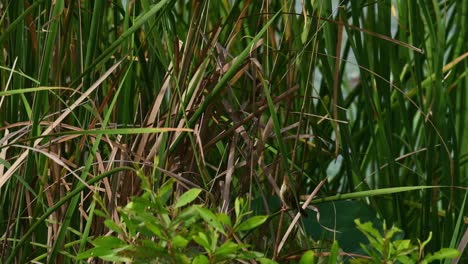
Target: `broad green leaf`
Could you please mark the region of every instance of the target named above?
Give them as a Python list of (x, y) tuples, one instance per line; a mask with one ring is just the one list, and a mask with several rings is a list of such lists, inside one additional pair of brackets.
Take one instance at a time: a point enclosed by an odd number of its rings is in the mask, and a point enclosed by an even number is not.
[(195, 188), (189, 190), (180, 196), (175, 205), (174, 208), (178, 208), (186, 205), (196, 199), (202, 190), (200, 189), (195, 189)]
[(112, 248), (117, 248), (122, 247), (127, 245), (125, 242), (116, 237), (112, 236), (103, 236), (105, 237), (100, 237), (94, 240), (93, 245), (94, 243), (95, 247)]
[(459, 256), (460, 256), (461, 253), (458, 250), (450, 248), (444, 248), (438, 251), (433, 254), (429, 254), (423, 259), (421, 263), (423, 264), (428, 263), (430, 263), (436, 260), (440, 260), (450, 258), (455, 258)]
[(118, 249), (110, 247), (104, 247), (106, 246), (100, 247), (96, 247), (86, 251), (79, 254), (74, 258), (77, 260), (86, 259), (92, 257), (98, 257), (102, 258), (106, 257), (108, 258), (115, 257), (118, 253), (119, 252), (123, 250), (132, 247), (127, 245)]
[(267, 258), (258, 258), (257, 261), (258, 261), (262, 264), (276, 264), (279, 263), (275, 261)]
[(197, 209), (200, 215), (207, 223), (218, 231), (225, 235), (226, 234), (223, 226), (221, 222), (215, 214), (208, 209), (200, 207), (197, 207)]
[(311, 250), (309, 250), (305, 252), (301, 258), (299, 264), (314, 264), (315, 262), (315, 255), (313, 251)]
[(172, 245), (176, 248), (185, 248), (186, 246), (190, 241), (179, 235), (176, 235), (172, 240)]
[(198, 255), (193, 259), (192, 264), (207, 264), (209, 263), (209, 259), (204, 255)]
[(98, 257), (106, 255), (114, 254), (114, 253), (113, 249), (109, 248), (100, 247), (96, 247), (78, 254), (75, 258), (76, 260), (80, 260), (85, 259), (92, 257)]
[(132, 258), (122, 256), (114, 255), (107, 255), (99, 257), (105, 261), (112, 262), (128, 263), (131, 263), (133, 261)]
[(399, 263), (404, 264), (414, 264), (415, 262), (414, 260), (409, 257), (405, 255), (403, 256), (398, 256), (396, 259)]
[(239, 251), (237, 257), (243, 259), (248, 259), (248, 260), (252, 259), (256, 259), (261, 258), (265, 256), (265, 254), (260, 252), (254, 251)]
[(122, 230), (120, 226), (113, 221), (109, 219), (106, 219), (104, 222), (105, 226), (111, 230), (119, 234), (122, 234)]
[(404, 240), (398, 240), (393, 243), (396, 247), (396, 251), (399, 252), (405, 251), (410, 249), (415, 248), (411, 245), (411, 241), (408, 239)]
[(235, 226), (235, 231), (247, 231), (255, 228), (263, 224), (268, 218), (268, 216), (254, 216), (241, 223), (236, 227)]
[[(152, 233), (160, 238), (167, 239), (165, 235), (161, 230), (161, 226), (157, 223), (152, 221), (146, 221), (143, 223), (146, 228), (152, 232)], [(154, 219), (156, 221), (157, 218), (151, 218)]]
[(96, 208), (94, 212), (95, 214), (96, 215), (103, 218), (108, 218), (108, 215), (104, 212), (101, 210), (97, 209)]
[(219, 247), (218, 247), (214, 253), (217, 257), (218, 261), (220, 259), (226, 259), (230, 257), (235, 255), (238, 250), (242, 248), (241, 246), (231, 241), (226, 241), (226, 242)]
[(375, 244), (384, 243), (380, 241), (384, 240), (383, 239), (382, 235), (380, 234), (378, 230), (374, 228), (372, 223), (370, 222), (362, 223), (361, 224), (360, 219), (356, 219), (355, 222), (357, 226), (358, 229), (366, 236), (370, 243), (371, 244)]
[(181, 210), (181, 211), (176, 217), (173, 222), (173, 224), (181, 223), (183, 227), (191, 227), (195, 222), (199, 220), (200, 217), (198, 212), (196, 209), (197, 206), (190, 206)]
[(205, 233), (199, 232), (197, 235), (193, 236), (193, 240), (201, 246), (208, 252), (211, 252), (211, 247), (210, 242), (208, 238)]
[(219, 214), (218, 215), (218, 219), (224, 224), (230, 228), (232, 228), (232, 223), (230, 217), (225, 214), (221, 213)]

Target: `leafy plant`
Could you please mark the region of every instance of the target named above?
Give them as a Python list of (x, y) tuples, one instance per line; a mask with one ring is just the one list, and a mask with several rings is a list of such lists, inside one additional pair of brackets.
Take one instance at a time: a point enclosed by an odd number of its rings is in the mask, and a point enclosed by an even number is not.
[(367, 245), (361, 244), (362, 249), (367, 253), (368, 257), (356, 258), (351, 260), (351, 263), (357, 264), (372, 263), (418, 263), (425, 264), (437, 260), (457, 257), (460, 253), (455, 249), (447, 248), (443, 248), (436, 252), (423, 255), (424, 248), (432, 238), (432, 231), (429, 235), (428, 239), (422, 242), (418, 238), (418, 245), (413, 245), (409, 239), (398, 239), (398, 237), (402, 235), (402, 230), (394, 226), (392, 226), (389, 231), (384, 222), (382, 235), (376, 228), (374, 228), (371, 222), (361, 223), (359, 219), (356, 219), (355, 222), (359, 230), (367, 237), (369, 244)]
[(250, 250), (248, 245), (241, 242), (241, 237), (247, 232), (261, 225), (267, 220), (267, 216), (250, 216), (243, 198), (235, 199), (235, 219), (234, 224), (226, 214), (216, 213), (202, 205), (192, 203), (198, 198), (202, 190), (198, 189), (190, 189), (172, 201), (172, 197), (174, 181), (170, 180), (154, 193), (149, 186), (149, 182), (142, 176), (142, 186), (145, 191), (140, 197), (134, 197), (125, 207), (118, 209), (120, 221), (112, 221), (109, 215), (102, 211), (98, 214), (106, 217), (105, 224), (113, 234), (98, 237), (91, 242), (94, 247), (77, 255), (75, 259), (79, 260), (96, 257), (109, 261), (140, 263), (218, 263), (229, 262), (236, 259), (260, 259), (267, 262), (262, 253)]
[[(338, 240), (343, 251), (354, 252), (355, 214), (365, 221), (377, 218), (399, 227), (412, 242), (432, 231), (433, 237), (423, 250), (434, 253), (442, 247), (462, 248), (465, 244), (468, 153), (468, 92), (468, 54), (466, 50), (468, 5), (462, 0), (402, 1), (325, 0), (321, 1), (286, 0), (280, 1), (223, 0), (217, 1), (156, 0), (127, 1), (18, 0), (0, 2), (0, 262), (8, 264), (33, 262), (74, 263), (74, 257), (86, 251), (91, 239), (100, 255), (123, 260), (148, 253), (144, 247), (172, 250), (168, 257), (186, 256), (191, 260), (215, 259), (222, 246), (238, 254), (254, 249), (279, 260), (294, 260), (317, 244), (308, 241), (311, 236), (329, 253), (330, 242)], [(303, 230), (285, 240), (284, 247), (272, 248), (271, 243), (280, 240), (284, 227), (274, 217), (267, 228), (262, 229), (262, 241), (251, 239), (260, 230), (250, 229), (281, 206), (269, 201), (277, 198), (285, 176), (296, 204), (309, 199), (323, 216), (315, 222), (305, 221)], [(140, 181), (133, 170), (136, 165), (149, 174), (143, 197), (140, 184), (126, 184)], [(169, 176), (189, 192), (184, 196), (166, 180)], [(258, 199), (261, 208), (252, 215), (248, 210), (256, 210), (253, 199)], [(346, 232), (340, 234), (323, 230), (322, 226)], [(236, 197), (246, 197), (236, 210)], [(128, 206), (118, 209), (132, 197), (137, 195)], [(102, 237), (111, 229), (115, 238)], [(186, 227), (184, 216), (195, 224)], [(207, 190), (203, 203), (200, 190)], [(216, 208), (223, 208), (223, 214), (215, 213)], [(466, 253), (459, 262), (467, 263)]]

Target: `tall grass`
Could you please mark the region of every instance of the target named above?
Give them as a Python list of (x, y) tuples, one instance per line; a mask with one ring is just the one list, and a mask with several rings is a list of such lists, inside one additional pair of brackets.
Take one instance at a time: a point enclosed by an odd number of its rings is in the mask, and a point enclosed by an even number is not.
[[(89, 238), (108, 233), (97, 209), (107, 211), (118, 222), (117, 208), (142, 191), (134, 169), (142, 169), (152, 180), (155, 190), (170, 178), (178, 180), (176, 196), (189, 187), (196, 186), (206, 190), (205, 205), (230, 213), (236, 196), (247, 196), (257, 213), (273, 213), (280, 208), (276, 197), (283, 177), (289, 177), (296, 202), (303, 201), (322, 183), (314, 204), (329, 207), (322, 198), (333, 201), (344, 200), (339, 194), (349, 194), (358, 204), (368, 204), (379, 219), (400, 226), (411, 239), (426, 238), (431, 230), (434, 237), (426, 248), (431, 252), (442, 247), (457, 247), (466, 229), (466, 213), (468, 138), (466, 134), (468, 92), (468, 51), (466, 47), (468, 2), (464, 1), (370, 1), (320, 1), (148, 1), (37, 1), (17, 0), (0, 3), (0, 114), (0, 208), (1, 259), (20, 263), (30, 261), (69, 264), (78, 253), (89, 247)], [(264, 234), (265, 244), (248, 236), (245, 240), (270, 256), (277, 254), (279, 259), (287, 253), (273, 251), (268, 245), (277, 240), (273, 221)], [(288, 244), (291, 249), (298, 243), (303, 248), (311, 247), (306, 231)], [(346, 218), (349, 208), (334, 212), (333, 218)], [(313, 225), (307, 220), (302, 220), (304, 227)]]

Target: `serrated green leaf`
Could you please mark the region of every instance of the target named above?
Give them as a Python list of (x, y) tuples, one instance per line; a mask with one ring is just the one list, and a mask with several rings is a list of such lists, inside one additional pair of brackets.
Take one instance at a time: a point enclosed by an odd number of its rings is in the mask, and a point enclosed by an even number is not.
[(189, 190), (180, 196), (175, 205), (174, 204), (174, 208), (178, 208), (186, 205), (196, 199), (202, 190), (194, 188)]
[(241, 223), (236, 227), (235, 226), (235, 231), (247, 231), (255, 228), (259, 226), (265, 222), (268, 218), (268, 216), (254, 216)]

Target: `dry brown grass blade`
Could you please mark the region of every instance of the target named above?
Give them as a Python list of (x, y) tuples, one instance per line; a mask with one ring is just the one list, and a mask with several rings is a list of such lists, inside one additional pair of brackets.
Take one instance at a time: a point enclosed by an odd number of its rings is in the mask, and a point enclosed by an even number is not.
[[(0, 149), (1, 147), (0, 155), (0, 159), (5, 160), (6, 160), (6, 154), (9, 147), (7, 146), (8, 144), (8, 140), (4, 140), (3, 142), (0, 142)], [(0, 163), (0, 175), (3, 175), (4, 171), (4, 167), (5, 168), (3, 163)], [(9, 130), (7, 129), (5, 129), (4, 137), (7, 138), (9, 134)]]
[(227, 213), (229, 208), (230, 200), (230, 191), (232, 179), (232, 176), (234, 171), (235, 163), (234, 164), (235, 158), (235, 151), (238, 138), (236, 132), (233, 136), (232, 140), (230, 142), (230, 147), (228, 157), (228, 162), (226, 171), (226, 175), (224, 185), (224, 189), (222, 195), (222, 207), (221, 212)]
[(27, 146), (15, 145), (13, 146), (20, 148), (24, 148), (26, 149), (26, 153), (30, 151), (40, 153), (47, 157), (53, 161), (58, 165), (62, 167), (66, 170), (76, 178), (84, 185), (90, 189), (92, 189), (92, 187), (90, 186), (77, 175), (73, 169), (72, 169), (63, 161), (57, 153), (53, 153), (49, 151), (47, 151), (38, 146), (35, 148)]
[[(7, 91), (12, 79), (14, 70), (16, 66), (17, 60), (17, 58), (16, 57), (11, 68), (9, 77), (8, 78), (7, 82), (5, 86), (4, 91)], [(3, 102), (5, 98), (3, 95), (0, 99), (0, 109), (2, 108)]]
[[(193, 96), (190, 97), (186, 107), (186, 108), (182, 110), (186, 112), (191, 112), (191, 110), (195, 108), (195, 103), (198, 97), (197, 95), (202, 94), (202, 78), (198, 77), (204, 75), (207, 68), (207, 64), (205, 63), (199, 67), (195, 73), (193, 78), (190, 81), (189, 85), (189, 89), (194, 89)], [(177, 126), (179, 129), (184, 127), (186, 123), (185, 124), (185, 119), (182, 118), (179, 122)], [(179, 137), (182, 132), (176, 132), (173, 137), (174, 141), (173, 140), (173, 144), (178, 137)], [(177, 115), (178, 112), (176, 107), (172, 114)], [(181, 108), (183, 104), (181, 101), (180, 106)]]
[[(157, 117), (160, 115), (161, 105), (165, 95), (170, 85), (170, 76), (173, 68), (172, 63), (169, 66), (168, 72), (165, 77), (164, 82), (154, 102), (150, 112), (147, 116), (145, 123), (146, 126), (154, 126), (156, 123)], [(145, 150), (149, 144), (151, 138), (154, 134), (143, 134), (140, 141), (137, 137), (134, 143), (138, 142), (138, 146), (136, 152), (138, 156), (143, 157), (146, 155)], [(146, 157), (146, 160), (150, 160), (154, 156)], [(141, 160), (138, 157), (136, 160), (137, 161)], [(153, 149), (149, 152), (152, 153)], [(161, 136), (163, 135), (158, 135)], [(155, 153), (155, 148), (154, 151)]]
[[(124, 59), (121, 59), (106, 71), (99, 79), (68, 108), (54, 121), (52, 125), (45, 130), (41, 135), (44, 136), (50, 134), (70, 113), (96, 89), (97, 89), (102, 82), (113, 72), (114, 72)], [(13, 174), (25, 160), (28, 155), (28, 151), (24, 151), (15, 161), (7, 171), (6, 173), (0, 176), (0, 190), (4, 184), (8, 181)], [(42, 140), (42, 137), (34, 141), (33, 147), (37, 147)]]
[[(278, 254), (279, 254), (294, 227), (297, 223), (302, 213), (298, 212), (289, 226), (282, 239), (279, 245), (277, 250)], [(313, 198), (314, 197), (315, 197), (322, 186), (327, 180), (327, 177), (320, 182), (309, 196), (302, 206), (302, 209), (306, 209), (309, 205)]]

